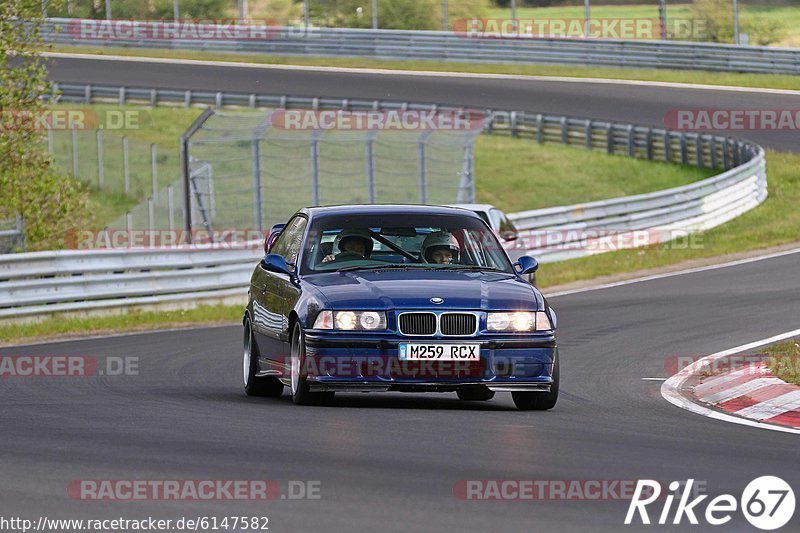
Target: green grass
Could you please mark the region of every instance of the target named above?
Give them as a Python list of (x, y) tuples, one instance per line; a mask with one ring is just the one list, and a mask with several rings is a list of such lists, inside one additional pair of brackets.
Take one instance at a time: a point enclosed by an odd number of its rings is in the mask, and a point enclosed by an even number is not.
[(686, 261), (767, 248), (798, 241), (800, 224), (800, 174), (800, 155), (767, 151), (768, 192), (769, 196), (762, 205), (721, 226), (695, 236), (689, 242), (683, 241), (673, 245), (666, 243), (657, 246), (614, 252), (556, 263), (543, 265), (537, 275), (537, 282), (544, 287), (604, 276), (672, 265)]
[(768, 347), (761, 352), (769, 356), (769, 367), (773, 375), (789, 383), (800, 385), (800, 340), (796, 339), (779, 343)]
[(475, 146), (476, 193), (478, 202), (494, 204), (509, 213), (551, 206), (567, 205), (655, 191), (686, 184), (712, 176), (716, 171), (688, 166), (636, 159), (557, 144), (538, 144), (532, 141), (495, 135), (483, 135), (477, 138)]
[(6, 324), (0, 325), (0, 343), (19, 344), (40, 340), (73, 336), (88, 336), (113, 333), (177, 328), (205, 324), (231, 324), (240, 323), (243, 313), (243, 306), (223, 306), (199, 306), (193, 309), (166, 311), (131, 311), (125, 314), (72, 318), (66, 317), (48, 318), (40, 322), (30, 323)]
[(63, 52), (82, 53), (102, 55), (122, 55), (134, 57), (151, 57), (282, 65), (316, 66), (454, 72), (561, 77), (598, 78), (715, 85), (800, 90), (800, 76), (729, 73), (715, 73), (661, 69), (633, 69), (548, 65), (522, 65), (498, 63), (465, 63), (413, 60), (403, 61), (391, 60), (307, 57), (283, 57), (253, 54), (247, 55), (169, 50), (139, 50), (124, 48), (86, 47), (72, 47), (62, 46), (54, 49)]

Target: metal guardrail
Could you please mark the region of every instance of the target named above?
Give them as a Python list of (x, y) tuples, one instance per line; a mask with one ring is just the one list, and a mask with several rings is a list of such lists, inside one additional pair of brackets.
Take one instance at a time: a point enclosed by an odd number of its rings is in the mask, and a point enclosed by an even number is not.
[[(755, 144), (732, 138), (544, 114), (487, 110), (486, 131), (527, 138), (541, 143), (554, 142), (615, 154), (723, 169), (721, 174), (688, 185), (652, 193), (576, 205), (535, 210), (510, 215), (522, 231), (522, 239), (533, 239), (545, 233), (575, 231), (575, 236), (560, 240), (559, 245), (536, 247), (528, 250), (546, 263), (598, 252), (588, 235), (592, 229), (621, 234), (644, 230), (653, 232), (679, 230), (690, 232), (714, 227), (760, 204), (767, 196), (764, 150)], [(42, 315), (47, 313), (193, 301), (243, 296), (254, 264), (262, 256), (259, 245), (242, 250), (165, 249), (42, 252), (0, 256), (0, 319)], [(215, 105), (244, 105), (248, 107), (294, 107), (364, 109), (458, 109), (454, 107), (398, 102), (282, 97), (82, 86), (61, 84), (61, 100), (92, 103), (113, 97), (129, 102), (143, 96), (157, 103), (195, 104), (211, 97)]]
[[(165, 23), (138, 23), (152, 26), (153, 30), (141, 32), (151, 38), (122, 38), (119, 32), (97, 32), (102, 38), (81, 35), (81, 19), (49, 19), (43, 27), (43, 38), (54, 44), (82, 46), (110, 46), (139, 48), (208, 51), (286, 56), (311, 56), (414, 60), (534, 64), (564, 64), (632, 68), (656, 68), (778, 74), (800, 74), (800, 49), (688, 42), (547, 38), (474, 38), (462, 33), (401, 30), (374, 30), (339, 28), (315, 28), (308, 32), (295, 28), (282, 27), (271, 29), (267, 38), (242, 40), (153, 38), (152, 35), (163, 36)], [(100, 21), (88, 21), (95, 25)], [(216, 35), (224, 34), (222, 29)]]

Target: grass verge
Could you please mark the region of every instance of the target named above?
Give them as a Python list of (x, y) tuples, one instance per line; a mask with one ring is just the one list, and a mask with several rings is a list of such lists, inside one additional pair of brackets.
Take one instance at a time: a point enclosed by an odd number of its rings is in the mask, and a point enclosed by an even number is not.
[(557, 285), (604, 276), (668, 266), (687, 261), (767, 248), (798, 241), (798, 230), (800, 223), (800, 174), (797, 170), (800, 166), (800, 155), (767, 151), (768, 188), (769, 196), (763, 204), (727, 223), (706, 232), (697, 234), (688, 239), (665, 243), (650, 247), (614, 252), (583, 258), (543, 265), (537, 276), (537, 282), (544, 287)]
[(796, 339), (779, 343), (768, 347), (761, 352), (769, 356), (769, 367), (773, 375), (789, 383), (800, 385), (800, 340)]
[(34, 323), (4, 324), (0, 325), (0, 344), (20, 344), (48, 339), (91, 336), (102, 334), (168, 329), (200, 325), (234, 324), (240, 323), (243, 311), (243, 306), (210, 306), (206, 305), (186, 310), (156, 311), (131, 311), (127, 313), (103, 316), (71, 317), (53, 317)]
[(105, 55), (121, 55), (135, 57), (150, 57), (280, 65), (314, 66), (452, 72), (560, 77), (593, 78), (700, 84), (711, 85), (800, 90), (800, 76), (733, 73), (690, 71), (659, 69), (629, 69), (551, 65), (524, 65), (497, 63), (464, 63), (415, 60), (403, 61), (398, 60), (319, 57), (290, 57), (255, 54), (249, 55), (171, 50), (144, 50), (110, 47), (84, 47), (60, 46), (52, 49), (59, 52)]

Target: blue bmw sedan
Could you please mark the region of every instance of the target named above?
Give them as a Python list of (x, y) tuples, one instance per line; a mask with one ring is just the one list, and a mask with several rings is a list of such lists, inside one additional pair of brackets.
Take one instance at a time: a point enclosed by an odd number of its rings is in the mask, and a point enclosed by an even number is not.
[(509, 392), (520, 410), (546, 410), (555, 407), (559, 386), (559, 360), (555, 334), (557, 316), (540, 292), (523, 278), (537, 269), (536, 259), (524, 256), (513, 265), (490, 227), (476, 213), (460, 208), (410, 205), (352, 205), (301, 209), (286, 224), (276, 225), (265, 243), (266, 255), (253, 272), (244, 318), (243, 376), (246, 394), (277, 397), (289, 386), (294, 404), (318, 404), (331, 400), (337, 391), (455, 392), (465, 401), (490, 400), (496, 392)]

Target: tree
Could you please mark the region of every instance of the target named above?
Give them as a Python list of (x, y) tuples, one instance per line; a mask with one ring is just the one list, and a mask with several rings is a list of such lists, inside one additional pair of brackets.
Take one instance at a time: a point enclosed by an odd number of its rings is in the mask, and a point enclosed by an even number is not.
[(31, 249), (63, 248), (65, 234), (72, 229), (84, 227), (88, 221), (87, 194), (76, 181), (58, 173), (52, 165), (51, 159), (44, 147), (44, 133), (31, 118), (41, 116), (45, 106), (40, 98), (50, 91), (44, 60), (39, 53), (43, 47), (40, 34), (41, 14), (41, 0), (4, 0), (0, 5), (0, 217), (24, 216), (26, 226), (26, 239)]

